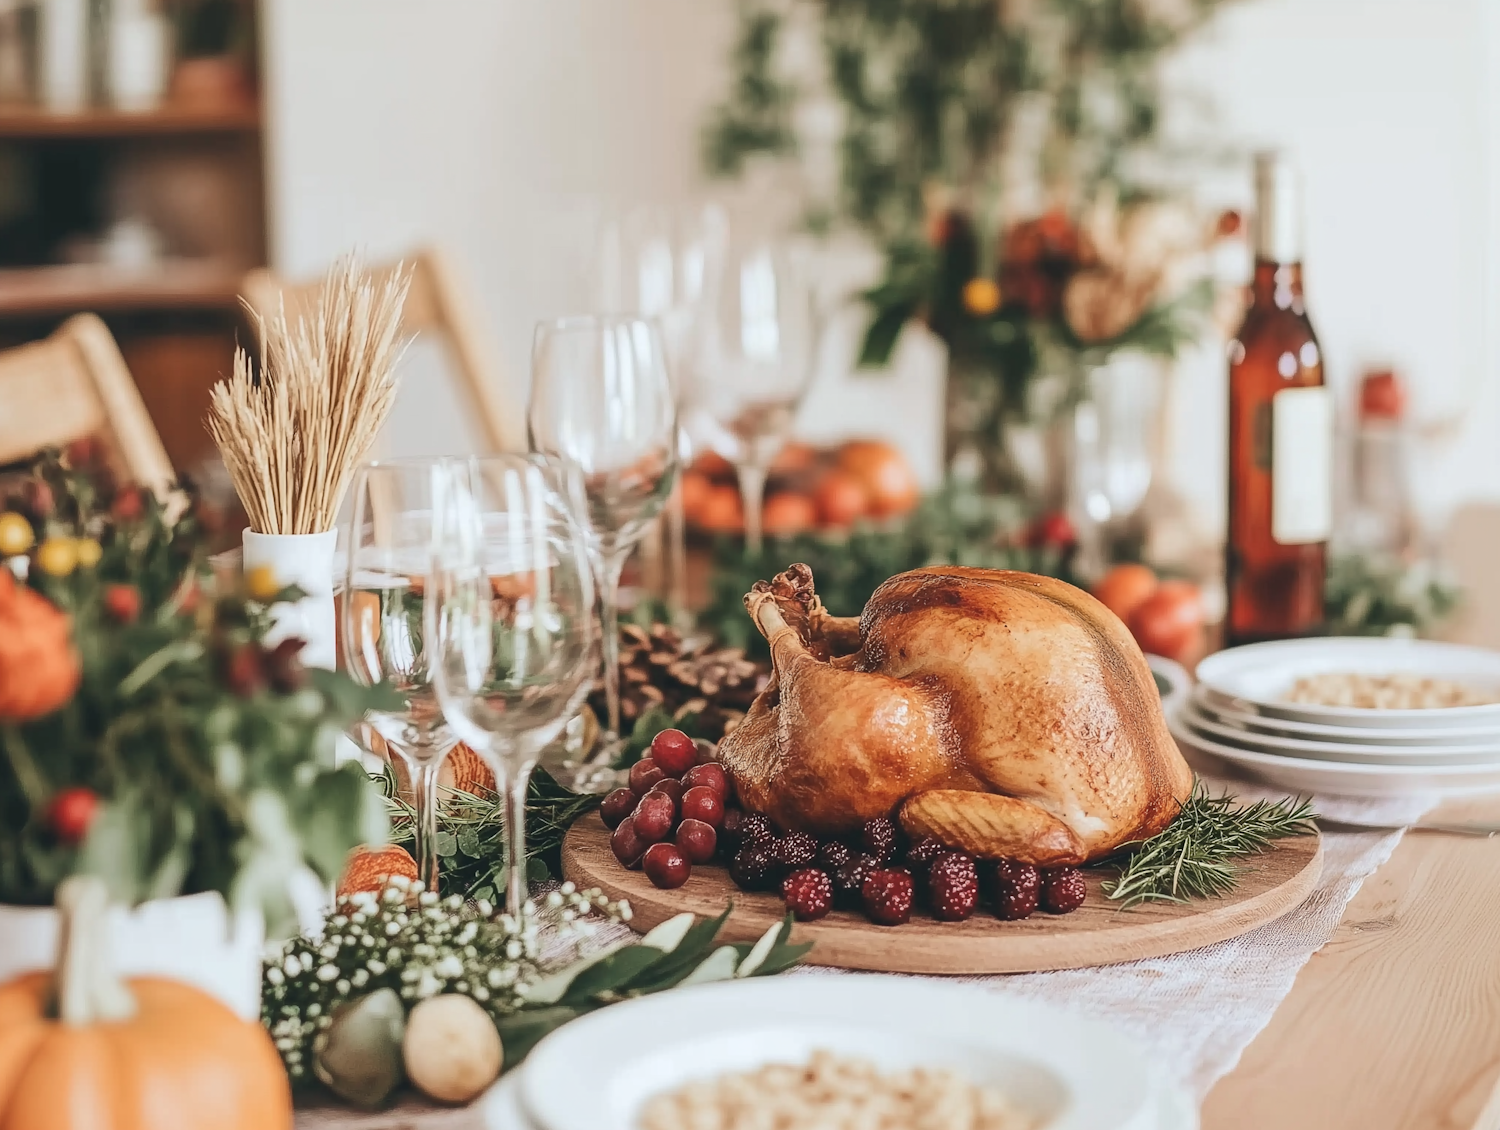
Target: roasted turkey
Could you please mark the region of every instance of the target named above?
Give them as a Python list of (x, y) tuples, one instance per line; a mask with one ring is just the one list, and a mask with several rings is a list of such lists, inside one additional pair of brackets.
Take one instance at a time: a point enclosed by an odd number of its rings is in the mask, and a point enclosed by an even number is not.
[(774, 675), (741, 724), (721, 743), (719, 755), (745, 807), (788, 829), (829, 836), (852, 832), (870, 818), (897, 814), (904, 829), (985, 858), (1006, 858), (1048, 866), (1092, 861), (1162, 830), (1189, 796), (1193, 777), (1167, 729), (1151, 671), (1123, 623), (1091, 596), (1059, 580), (1025, 573), (938, 565), (899, 574), (878, 587), (859, 618), (831, 617), (815, 594), (811, 569), (798, 563), (770, 582), (758, 581), (744, 603), (771, 646)]

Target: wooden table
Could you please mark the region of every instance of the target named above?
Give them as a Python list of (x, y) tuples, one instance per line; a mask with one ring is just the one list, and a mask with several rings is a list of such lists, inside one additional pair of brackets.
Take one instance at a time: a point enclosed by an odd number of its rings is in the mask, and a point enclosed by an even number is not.
[[(1305, 965), (1291, 992), (1237, 1066), (1210, 1094), (1202, 1112), (1203, 1130), (1399, 1130), (1500, 1130), (1500, 835), (1490, 839), (1410, 831), (1385, 865), (1358, 890), (1332, 940)], [(1500, 798), (1449, 803), (1428, 819), (1458, 822), (1500, 822)]]

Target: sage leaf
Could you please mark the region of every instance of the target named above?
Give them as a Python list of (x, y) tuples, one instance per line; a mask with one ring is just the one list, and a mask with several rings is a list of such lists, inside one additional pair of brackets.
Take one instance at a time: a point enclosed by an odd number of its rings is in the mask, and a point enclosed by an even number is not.
[(726, 945), (714, 950), (712, 954), (679, 983), (680, 987), (733, 979), (738, 975), (736, 968), (738, 956), (733, 946)]

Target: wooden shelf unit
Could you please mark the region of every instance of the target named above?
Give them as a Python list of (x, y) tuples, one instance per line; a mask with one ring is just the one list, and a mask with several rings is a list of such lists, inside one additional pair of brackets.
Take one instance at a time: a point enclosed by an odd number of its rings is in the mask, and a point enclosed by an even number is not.
[(169, 260), (140, 270), (92, 264), (0, 269), (0, 318), (63, 316), (84, 310), (100, 313), (135, 313), (148, 311), (199, 310), (235, 311), (238, 307), (237, 293), (242, 271), (216, 260)]
[(259, 104), (248, 102), (244, 104), (218, 107), (177, 106), (168, 104), (150, 112), (130, 113), (104, 109), (91, 109), (75, 113), (59, 114), (28, 106), (0, 106), (0, 141), (30, 139), (105, 139), (117, 137), (155, 136), (254, 132), (260, 129), (261, 117)]

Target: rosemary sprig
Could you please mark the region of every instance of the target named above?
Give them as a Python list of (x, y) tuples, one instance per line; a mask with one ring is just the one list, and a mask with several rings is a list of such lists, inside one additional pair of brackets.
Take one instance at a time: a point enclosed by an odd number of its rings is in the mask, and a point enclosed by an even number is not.
[(1198, 779), (1177, 817), (1160, 834), (1125, 849), (1129, 856), (1117, 863), (1120, 875), (1102, 884), (1105, 895), (1127, 907), (1148, 901), (1184, 902), (1191, 898), (1222, 897), (1235, 887), (1241, 868), (1234, 859), (1261, 852), (1272, 840), (1315, 832), (1315, 814), (1307, 800), (1260, 801), (1238, 808), (1230, 795), (1213, 796), (1202, 781)]

